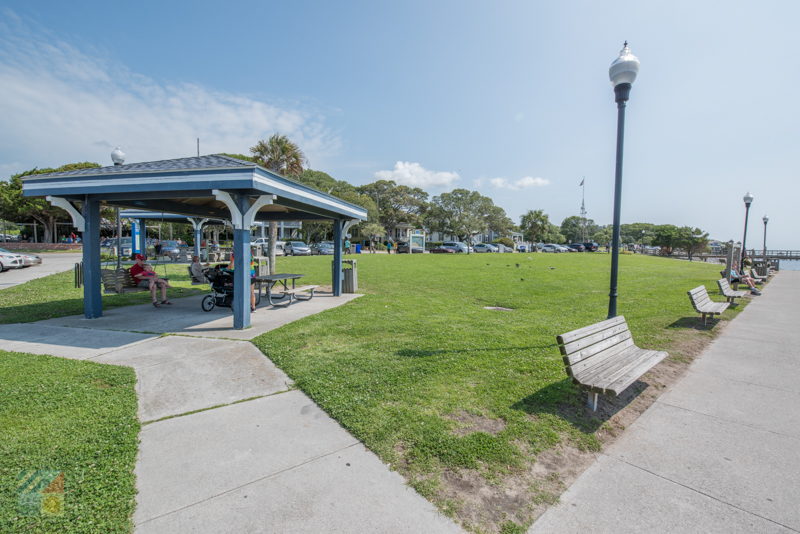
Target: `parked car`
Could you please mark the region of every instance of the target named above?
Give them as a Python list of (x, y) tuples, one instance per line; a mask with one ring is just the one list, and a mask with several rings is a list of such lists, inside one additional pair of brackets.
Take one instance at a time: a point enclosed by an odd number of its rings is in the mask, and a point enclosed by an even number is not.
[(448, 254), (464, 252), (456, 247), (442, 245), (435, 248), (433, 248), (430, 252), (435, 254), (444, 253)]
[[(120, 248), (122, 257), (130, 257), (132, 253), (132, 238), (129, 236), (120, 238)], [(106, 251), (100, 251), (113, 255), (117, 255), (117, 238), (111, 238), (101, 242), (101, 249), (106, 247)]]
[(561, 252), (558, 245), (552, 244), (545, 244), (541, 246), (541, 251), (547, 253), (557, 253)]
[(311, 255), (311, 250), (309, 246), (305, 243), (301, 241), (290, 241), (285, 244), (283, 248), (286, 255), (290, 255), (294, 256), (299, 255)]
[(24, 267), (24, 259), (22, 255), (8, 251), (0, 251), (0, 273), (7, 269), (18, 269)]
[(580, 243), (573, 243), (568, 245), (568, 247), (575, 250), (576, 251), (580, 252), (584, 252), (586, 249), (584, 245)]
[(311, 245), (311, 255), (333, 255), (335, 247), (333, 242), (329, 241), (324, 241), (319, 243), (315, 243)]
[(0, 248), (0, 253), (2, 253), (21, 256), (23, 259), (23, 267), (27, 267), (41, 264), (42, 260), (40, 256), (32, 254), (18, 252), (14, 252), (4, 248)]
[(559, 250), (561, 252), (577, 252), (577, 251), (566, 246), (562, 245), (555, 245)]
[(517, 246), (517, 250), (522, 253), (527, 252), (527, 246), (524, 244), (518, 244)]
[[(409, 253), (409, 246), (408, 242), (398, 242), (396, 248), (396, 253)], [(411, 247), (411, 252), (416, 254), (419, 253), (424, 253), (424, 248), (414, 243)]]
[(498, 252), (498, 247), (492, 244), (480, 243), (473, 246), (475, 253), (491, 253)]
[(582, 244), (585, 246), (585, 251), (593, 252), (597, 251), (599, 247), (598, 243), (594, 242), (587, 242)]
[(469, 250), (466, 244), (462, 242), (444, 242), (441, 247), (448, 247), (456, 249), (456, 252), (463, 253), (468, 253)]
[(499, 243), (495, 245), (500, 253), (513, 253), (514, 249), (505, 245), (501, 244), (503, 243)]

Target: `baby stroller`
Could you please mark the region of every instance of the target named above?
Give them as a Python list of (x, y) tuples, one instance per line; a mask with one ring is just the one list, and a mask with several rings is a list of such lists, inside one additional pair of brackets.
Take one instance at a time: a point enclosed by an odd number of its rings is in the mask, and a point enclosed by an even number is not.
[[(229, 270), (215, 269), (205, 269), (203, 272), (211, 287), (211, 294), (207, 295), (202, 299), (201, 304), (202, 310), (208, 312), (213, 310), (215, 306), (224, 307), (232, 307), (234, 293), (233, 284), (233, 275)], [(256, 296), (256, 306), (260, 301), (260, 295), (257, 291)]]

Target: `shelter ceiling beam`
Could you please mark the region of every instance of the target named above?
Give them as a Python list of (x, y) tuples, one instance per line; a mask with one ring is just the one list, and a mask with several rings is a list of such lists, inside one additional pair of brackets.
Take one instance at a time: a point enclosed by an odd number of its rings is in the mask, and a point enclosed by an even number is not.
[(124, 207), (137, 210), (143, 210), (178, 214), (193, 217), (198, 217), (220, 219), (228, 219), (228, 214), (225, 209), (213, 209), (166, 200), (152, 200), (146, 201), (129, 200), (125, 201), (116, 201), (108, 202), (108, 205)]

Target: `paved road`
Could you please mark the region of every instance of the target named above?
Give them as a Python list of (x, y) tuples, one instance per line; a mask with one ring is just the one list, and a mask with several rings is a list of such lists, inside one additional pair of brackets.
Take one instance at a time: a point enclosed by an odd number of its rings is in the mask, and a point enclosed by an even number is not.
[(560, 504), (547, 511), (531, 528), (528, 534), (606, 532), (721, 532), (800, 532), (800, 389), (800, 272), (783, 270), (747, 308), (741, 313), (692, 365), (687, 375), (662, 396), (626, 431), (619, 441), (597, 456), (597, 461), (562, 495)]
[(33, 279), (73, 269), (75, 263), (80, 262), (82, 258), (82, 254), (78, 253), (39, 253), (43, 260), (41, 265), (20, 269), (14, 269), (5, 271), (0, 274), (0, 289), (4, 289), (10, 287), (21, 284)]

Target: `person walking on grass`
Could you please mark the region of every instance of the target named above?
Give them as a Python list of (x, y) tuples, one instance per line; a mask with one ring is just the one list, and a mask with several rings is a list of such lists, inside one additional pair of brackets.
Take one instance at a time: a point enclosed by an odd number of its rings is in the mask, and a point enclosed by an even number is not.
[(392, 253), (392, 245), (391, 241), (387, 241), (386, 248), (387, 246), (387, 253), (390, 254)]

